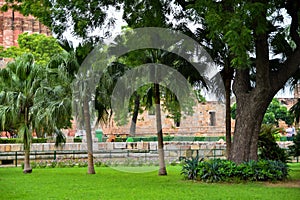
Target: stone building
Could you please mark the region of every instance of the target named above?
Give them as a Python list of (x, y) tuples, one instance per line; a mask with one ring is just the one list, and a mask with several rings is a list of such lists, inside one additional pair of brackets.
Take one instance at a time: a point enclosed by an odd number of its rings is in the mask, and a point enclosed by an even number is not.
[[(32, 33), (39, 33), (48, 35), (52, 35), (49, 29), (37, 20), (32, 16), (23, 16), (20, 12), (9, 9), (8, 11), (4, 12), (0, 12), (0, 46), (2, 46), (6, 48), (13, 46), (18, 46), (18, 42), (17, 42), (19, 34), (21, 34), (25, 32)], [(10, 59), (6, 58), (0, 58), (0, 68), (3, 68)], [(0, 8), (4, 3), (5, 5), (5, 0), (0, 0)]]
[[(162, 125), (163, 133), (174, 136), (221, 136), (225, 135), (225, 105), (222, 103), (211, 101), (212, 102), (201, 103), (197, 104), (194, 108), (194, 112), (192, 116), (185, 115), (181, 118), (180, 122), (176, 122), (172, 119), (167, 117), (169, 114), (162, 111)], [(146, 110), (143, 114), (139, 114), (136, 126), (136, 136), (144, 136), (155, 135), (156, 131), (156, 121), (155, 114)], [(106, 125), (102, 127), (104, 134), (107, 135), (115, 134), (120, 135), (125, 135), (129, 134), (130, 130), (130, 119), (128, 124), (123, 126), (117, 126), (115, 122), (113, 121)]]
[[(16, 46), (18, 45), (17, 41), (18, 37), (18, 35), (25, 32), (32, 33), (42, 33), (47, 35), (51, 35), (50, 31), (47, 27), (42, 24), (32, 16), (24, 16), (17, 11), (14, 11), (10, 9), (6, 12), (0, 12), (0, 45), (5, 47), (6, 48), (12, 46)], [(4, 0), (0, 0), (0, 6), (2, 6), (5, 2)]]

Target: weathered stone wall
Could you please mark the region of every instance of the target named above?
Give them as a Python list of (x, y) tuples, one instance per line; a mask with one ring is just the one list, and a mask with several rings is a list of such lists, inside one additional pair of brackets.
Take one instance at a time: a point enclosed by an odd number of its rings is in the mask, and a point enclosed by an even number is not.
[[(163, 133), (172, 135), (199, 136), (220, 136), (225, 134), (225, 105), (221, 103), (217, 102), (208, 102), (204, 103), (200, 103), (195, 106), (193, 115), (184, 115), (180, 122), (180, 126), (176, 127), (176, 124), (173, 119), (168, 118), (168, 113), (162, 111), (162, 123)], [(147, 110), (143, 114), (139, 114), (136, 126), (136, 136), (147, 136), (156, 134), (156, 126), (155, 115), (151, 115)], [(117, 134), (124, 135), (129, 134), (130, 126), (131, 122), (130, 119), (128, 124), (123, 126), (117, 126), (115, 121), (111, 121), (109, 124), (102, 127), (104, 134), (110, 135), (111, 134)], [(211, 116), (213, 112), (214, 117)]]

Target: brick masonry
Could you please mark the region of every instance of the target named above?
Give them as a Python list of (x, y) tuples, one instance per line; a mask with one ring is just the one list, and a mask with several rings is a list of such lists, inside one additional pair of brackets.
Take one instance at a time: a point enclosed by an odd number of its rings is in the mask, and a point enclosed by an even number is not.
[[(32, 16), (24, 16), (18, 12), (13, 10), (9, 10), (6, 12), (0, 12), (0, 45), (5, 47), (6, 48), (12, 46), (16, 46), (18, 45), (17, 41), (18, 37), (18, 35), (24, 32), (33, 33), (40, 33), (48, 35), (52, 35), (50, 31), (47, 27), (42, 24)], [(4, 5), (4, 0), (0, 0), (0, 6)]]

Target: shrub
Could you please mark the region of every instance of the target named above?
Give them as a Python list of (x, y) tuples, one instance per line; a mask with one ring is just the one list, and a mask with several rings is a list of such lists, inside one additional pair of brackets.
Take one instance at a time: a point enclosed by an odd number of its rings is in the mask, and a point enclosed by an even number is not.
[(48, 164), (47, 161), (40, 161), (38, 164), (39, 168), (46, 168)]
[(290, 149), (289, 154), (290, 156), (294, 156), (295, 157), (300, 156), (300, 131), (297, 131), (299, 132), (295, 135), (297, 136), (294, 136), (293, 140), (294, 144), (290, 146), (289, 147), (289, 151)]
[(62, 160), (58, 160), (60, 161), (57, 161), (57, 167), (61, 168), (65, 168), (66, 167), (66, 163)]
[(287, 162), (288, 158), (288, 156), (285, 150), (279, 147), (280, 146), (276, 143), (276, 139), (275, 135), (279, 134), (279, 129), (274, 127), (274, 125), (270, 124), (263, 124), (261, 128), (261, 130), (259, 134), (258, 146), (259, 150), (259, 157), (260, 159), (281, 161), (285, 163)]
[(68, 160), (66, 160), (65, 163), (66, 167), (70, 167), (71, 168), (75, 166), (76, 164), (77, 163), (70, 159)]
[(30, 161), (30, 165), (32, 169), (37, 168), (37, 166), (38, 166), (36, 162), (32, 161), (31, 163)]
[(200, 170), (199, 165), (199, 163), (203, 161), (203, 158), (199, 160), (199, 156), (195, 156), (197, 157), (193, 157), (190, 159), (186, 159), (182, 169), (181, 171), (181, 175), (182, 173), (186, 179), (191, 180), (196, 180)]
[(95, 161), (94, 164), (96, 167), (101, 167), (102, 163), (101, 161)]
[(235, 180), (256, 181), (274, 181), (285, 180), (288, 176), (288, 167), (286, 163), (279, 161), (264, 160), (244, 162), (239, 165), (237, 165), (232, 161), (216, 159), (217, 160), (211, 160), (200, 162), (197, 161), (197, 157), (191, 160), (187, 160), (185, 166), (184, 164), (181, 174), (185, 175), (185, 178), (194, 180), (199, 177), (199, 179), (205, 182), (210, 182), (231, 181)]
[(235, 163), (231, 161), (225, 160), (215, 159), (217, 160), (211, 160), (204, 162), (203, 161), (200, 165), (200, 173), (199, 175), (200, 179), (206, 182), (216, 182), (228, 180), (236, 175), (236, 165)]
[(73, 139), (74, 143), (81, 143), (82, 142), (82, 138), (77, 137)]
[(50, 169), (51, 168), (55, 168), (57, 165), (57, 161), (56, 160), (52, 160), (49, 164)]
[(78, 167), (87, 167), (88, 165), (87, 161), (81, 160), (82, 161), (78, 161)]
[(47, 143), (47, 139), (45, 138), (32, 138), (32, 143)]

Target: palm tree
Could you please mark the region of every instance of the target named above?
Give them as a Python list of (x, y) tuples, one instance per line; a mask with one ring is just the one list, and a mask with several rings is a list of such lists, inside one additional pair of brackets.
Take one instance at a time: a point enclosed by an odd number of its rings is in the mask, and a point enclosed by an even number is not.
[(71, 104), (70, 99), (65, 94), (69, 91), (61, 84), (68, 80), (66, 76), (66, 71), (61, 67), (51, 69), (47, 67), (42, 67), (35, 64), (33, 56), (30, 54), (25, 54), (20, 57), (16, 58), (16, 60), (8, 64), (7, 67), (0, 71), (1, 88), (0, 103), (0, 119), (2, 123), (2, 129), (6, 129), (8, 125), (17, 129), (18, 135), (23, 141), (25, 154), (24, 159), (24, 173), (31, 173), (32, 169), (30, 165), (30, 147), (32, 134), (34, 131), (38, 134), (56, 134), (60, 139), (62, 134), (59, 129), (68, 126), (70, 123)]

